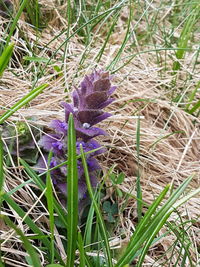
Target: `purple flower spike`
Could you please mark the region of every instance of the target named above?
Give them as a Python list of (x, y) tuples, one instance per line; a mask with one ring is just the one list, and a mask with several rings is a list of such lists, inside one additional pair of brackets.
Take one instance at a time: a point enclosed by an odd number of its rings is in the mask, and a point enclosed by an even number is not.
[[(65, 121), (55, 120), (51, 122), (50, 127), (53, 128), (56, 133), (48, 135), (44, 135), (39, 142), (39, 145), (47, 152), (51, 150), (53, 151), (53, 156), (50, 163), (50, 169), (67, 160), (66, 156), (67, 154), (67, 143), (68, 121), (71, 112), (73, 115), (77, 141), (76, 144), (76, 148), (77, 154), (80, 154), (80, 146), (82, 146), (85, 153), (101, 147), (99, 143), (95, 140), (93, 138), (100, 135), (106, 135), (106, 131), (94, 126), (98, 123), (106, 119), (112, 115), (102, 110), (114, 101), (114, 99), (110, 97), (117, 87), (110, 84), (112, 77), (106, 72), (101, 70), (95, 71), (91, 74), (85, 76), (78, 89), (77, 87), (72, 93), (72, 102), (71, 104), (63, 102), (61, 103), (65, 111)], [(51, 175), (53, 183), (63, 197), (67, 198), (67, 187), (66, 183), (67, 169), (67, 165), (63, 165), (63, 166), (51, 171)], [(97, 182), (97, 173), (101, 168), (95, 156), (105, 152), (107, 149), (102, 148), (94, 152), (88, 153), (86, 157), (92, 186), (96, 188)], [(87, 189), (82, 161), (79, 159), (77, 163), (79, 182), (78, 180), (79, 192), (79, 199), (84, 199), (87, 195)], [(45, 162), (40, 158), (37, 165), (41, 169), (45, 169)], [(49, 157), (45, 154), (45, 161)]]
[(38, 144), (42, 147), (47, 151), (50, 151), (52, 149), (55, 154), (58, 155), (64, 155), (64, 144), (62, 140), (60, 140), (60, 136), (56, 134), (53, 134), (49, 135), (43, 135)]

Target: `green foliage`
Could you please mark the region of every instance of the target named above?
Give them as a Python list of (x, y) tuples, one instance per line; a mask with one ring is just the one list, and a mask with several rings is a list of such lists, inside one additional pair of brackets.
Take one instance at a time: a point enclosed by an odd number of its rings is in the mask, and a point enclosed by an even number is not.
[[(168, 221), (169, 216), (181, 205), (200, 191), (199, 189), (189, 193), (186, 188), (190, 181), (190, 177), (165, 200), (169, 189), (168, 185), (149, 207), (143, 202), (139, 168), (142, 162), (142, 158), (140, 154), (140, 121), (138, 121), (136, 136), (136, 148), (138, 165), (137, 180), (137, 197), (127, 193), (129, 198), (134, 197), (137, 203), (137, 211), (139, 222), (129, 244), (123, 245), (123, 250), (117, 256), (117, 252), (110, 248), (109, 223), (117, 222), (118, 208), (118, 202), (114, 203), (109, 199), (103, 202), (101, 207), (101, 190), (104, 186), (104, 181), (94, 193), (90, 183), (85, 157), (89, 152), (85, 156), (82, 150), (82, 159), (84, 164), (91, 204), (84, 225), (78, 225), (77, 186), (77, 173), (76, 162), (81, 156), (77, 157), (75, 149), (75, 137), (73, 127), (73, 119), (70, 117), (69, 152), (69, 160), (39, 175), (30, 167), (34, 162), (34, 152), (20, 159), (20, 163), (27, 180), (7, 193), (3, 192), (4, 174), (6, 163), (3, 153), (3, 145), (0, 137), (0, 202), (10, 207), (18, 217), (23, 218), (23, 223), (33, 235), (27, 237), (7, 217), (3, 217), (8, 225), (20, 237), (25, 250), (29, 255), (26, 259), (28, 264), (34, 266), (41, 266), (39, 256), (33, 247), (40, 243), (44, 252), (45, 261), (49, 263), (46, 267), (65, 267), (66, 263), (61, 256), (55, 237), (55, 225), (61, 236), (61, 241), (68, 255), (67, 266), (85, 266), (96, 267), (105, 266), (128, 267), (133, 259), (137, 259), (137, 267), (142, 266), (149, 249), (165, 235), (159, 235), (159, 231), (165, 225), (168, 230), (166, 234), (173, 232), (177, 240), (172, 246), (172, 255), (174, 246), (180, 246), (180, 254), (178, 258), (183, 266), (189, 261), (192, 267), (192, 262), (190, 253), (191, 241), (187, 235), (188, 225), (184, 222), (174, 224)], [(113, 59), (107, 62), (106, 68), (118, 74), (118, 70), (122, 69), (139, 56), (144, 57), (148, 54), (157, 59), (158, 75), (164, 77), (170, 70), (174, 80), (169, 91), (174, 88), (180, 82), (179, 75), (183, 70), (181, 62), (192, 51), (196, 60), (192, 61), (194, 73), (198, 65), (199, 45), (194, 38), (194, 33), (197, 28), (200, 9), (198, 1), (180, 1), (170, 2), (162, 1), (155, 6), (145, 1), (103, 1), (99, 0), (93, 5), (84, 0), (71, 2), (72, 1), (56, 1), (63, 4), (68, 3), (63, 11), (67, 19), (67, 26), (42, 47), (38, 47), (38, 38), (33, 44), (34, 50), (28, 39), (21, 35), (27, 49), (27, 55), (22, 57), (27, 68), (34, 65), (29, 74), (34, 84), (49, 71), (57, 71), (57, 77), (64, 79), (67, 73), (62, 67), (70, 68), (68, 63), (71, 55), (68, 51), (70, 40), (78, 34), (80, 43), (85, 47), (80, 60), (77, 64), (77, 70), (74, 74), (75, 78), (86, 66), (87, 59), (92, 57), (91, 49), (95, 48), (94, 64), (102, 64), (102, 60), (108, 50), (115, 48)], [(16, 14), (11, 17), (9, 30), (5, 30), (5, 48), (0, 58), (0, 77), (5, 70), (12, 55), (14, 44), (9, 45), (11, 39), (18, 26), (18, 22), (22, 12), (26, 11), (29, 21), (37, 30), (41, 30), (45, 23), (38, 0), (22, 0)], [(27, 185), (34, 184), (37, 188), (36, 192), (44, 192), (50, 233), (47, 235), (45, 231), (40, 229), (38, 224), (25, 208), (14, 201), (13, 194)], [(70, 170), (68, 177), (68, 213), (60, 204), (54, 195), (50, 172), (65, 164)], [(2, 124), (19, 109), (25, 106), (48, 86), (45, 84), (34, 89), (26, 96), (15, 104), (0, 117), (0, 124)], [(199, 90), (199, 83), (197, 80), (192, 91), (185, 95), (186, 100), (183, 109), (194, 117), (199, 115), (200, 103), (198, 94)], [(118, 186), (124, 182), (125, 177), (124, 173), (116, 173), (107, 174), (112, 183), (115, 200), (127, 196)], [(122, 22), (125, 34), (117, 45), (110, 43), (113, 33), (118, 33), (118, 26)], [(149, 147), (154, 149), (157, 143), (180, 131), (176, 131), (160, 138)], [(173, 99), (177, 99), (177, 106), (183, 99), (183, 93), (175, 91)], [(190, 72), (183, 82), (182, 91), (186, 88), (193, 74)], [(170, 12), (165, 14), (169, 17), (169, 25), (165, 26), (165, 18), (161, 12), (169, 8)], [(64, 41), (51, 52), (51, 43), (59, 41), (62, 37)], [(126, 18), (122, 16), (123, 8), (128, 8), (129, 12)], [(59, 51), (65, 49), (65, 55), (61, 59), (57, 56)], [(132, 100), (128, 102), (140, 101), (155, 102), (152, 99)], [(3, 266), (3, 262), (0, 254), (0, 265)], [(20, 131), (28, 132), (20, 126)], [(101, 41), (101, 47), (96, 46)], [(115, 265), (114, 260), (119, 260)], [(45, 50), (49, 53), (45, 56)], [(4, 47), (3, 41), (0, 46)], [(165, 262), (167, 267), (169, 262)]]
[(14, 44), (10, 44), (9, 46), (5, 47), (4, 51), (3, 52), (0, 57), (0, 77), (1, 77), (9, 62), (13, 52), (14, 46)]
[(78, 172), (77, 168), (76, 145), (76, 138), (72, 113), (69, 118), (68, 125), (68, 163), (67, 186), (67, 213), (68, 211), (67, 218), (68, 225), (67, 232), (67, 265), (65, 266), (69, 267), (74, 266), (75, 257), (75, 253), (77, 246), (77, 236), (78, 214)]
[(107, 201), (103, 202), (103, 211), (106, 213), (107, 217), (108, 218), (106, 218), (109, 223), (113, 223), (115, 222), (115, 218), (114, 215), (115, 217), (118, 213), (118, 204), (116, 203), (111, 204), (110, 201)]

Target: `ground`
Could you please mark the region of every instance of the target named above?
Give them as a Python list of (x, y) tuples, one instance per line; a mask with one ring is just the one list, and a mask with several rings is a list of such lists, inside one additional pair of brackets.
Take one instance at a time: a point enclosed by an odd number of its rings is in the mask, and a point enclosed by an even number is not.
[[(29, 104), (15, 113), (7, 122), (11, 124), (17, 120), (26, 122), (30, 116), (34, 118), (33, 124), (47, 127), (52, 119), (63, 119), (63, 110), (60, 103), (64, 99), (70, 100), (70, 93), (80, 82), (85, 74), (89, 74), (95, 69), (108, 69), (113, 76), (112, 82), (117, 86), (115, 101), (108, 109), (113, 115), (100, 125), (108, 132), (108, 136), (98, 139), (109, 151), (99, 159), (105, 175), (114, 164), (114, 172), (124, 172), (125, 181), (117, 186), (122, 192), (137, 196), (136, 179), (140, 177), (143, 201), (149, 205), (168, 183), (176, 189), (189, 175), (195, 175), (187, 190), (199, 188), (200, 182), (200, 131), (199, 108), (194, 108), (199, 102), (199, 19), (200, 7), (198, 3), (187, 1), (116, 1), (98, 2), (96, 9), (93, 1), (75, 1), (71, 8), (72, 12), (69, 17), (66, 1), (44, 0), (40, 2), (40, 23), (34, 27), (27, 10), (21, 16), (11, 39), (15, 46), (13, 57), (0, 82), (0, 115), (20, 99), (33, 88), (47, 82), (48, 88)], [(169, 225), (165, 225), (160, 232), (164, 236), (152, 246), (142, 266), (193, 266), (188, 259), (181, 265), (182, 259), (178, 239), (185, 230), (185, 238), (183, 242), (188, 248), (193, 264), (197, 266), (199, 259), (198, 251), (200, 246), (199, 217), (199, 196), (195, 196), (170, 216), (169, 221), (176, 231), (169, 231)], [(35, 187), (28, 184), (13, 194), (15, 201), (21, 205), (25, 206), (43, 229), (46, 209), (35, 192)], [(137, 203), (134, 197), (130, 197), (115, 229), (116, 244), (122, 246), (128, 241), (137, 221)], [(2, 252), (8, 252), (5, 256), (12, 266), (19, 266), (17, 262), (26, 253), (18, 249), (20, 240), (2, 224), (0, 233), (3, 237)], [(6, 171), (5, 190), (9, 191), (28, 179), (22, 174), (19, 162), (11, 165)], [(6, 39), (6, 30), (9, 24), (10, 18), (0, 17), (0, 32), (2, 41)], [(4, 209), (5, 213), (14, 214), (18, 225), (25, 234), (28, 230), (12, 209)], [(124, 203), (124, 199), (116, 196), (120, 208)], [(18, 9), (18, 1), (14, 1), (13, 15)], [(113, 187), (106, 192), (112, 200)], [(29, 266), (24, 263), (20, 266)], [(43, 214), (39, 213), (43, 208)]]

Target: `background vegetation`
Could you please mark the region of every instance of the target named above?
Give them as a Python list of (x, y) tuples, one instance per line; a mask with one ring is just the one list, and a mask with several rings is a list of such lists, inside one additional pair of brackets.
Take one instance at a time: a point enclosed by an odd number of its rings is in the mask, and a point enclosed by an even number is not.
[[(5, 137), (0, 138), (0, 194), (1, 216), (0, 224), (1, 244), (0, 266), (46, 266), (50, 267), (75, 266), (196, 266), (200, 263), (199, 258), (200, 239), (199, 224), (199, 197), (200, 168), (199, 159), (200, 154), (199, 129), (200, 98), (199, 63), (199, 24), (200, 6), (199, 1), (180, 0), (166, 1), (131, 1), (41, 0), (6, 1), (0, 0), (0, 76), (0, 124), (3, 132), (3, 125), (17, 125), (17, 122), (25, 122), (37, 146), (37, 153), (42, 154), (32, 131), (33, 126), (43, 133), (52, 119), (64, 119), (60, 101), (70, 101), (70, 93), (80, 82), (84, 76), (97, 68), (108, 70), (114, 75), (113, 81), (118, 87), (115, 96), (117, 101), (108, 109), (114, 115), (101, 125), (109, 134), (101, 143), (108, 148), (108, 152), (99, 158), (104, 172), (99, 178), (99, 186), (96, 191), (91, 188), (84, 152), (81, 156), (84, 164), (91, 206), (81, 216), (77, 225), (78, 210), (73, 200), (73, 193), (70, 199), (76, 210), (68, 214), (58, 199), (51, 182), (49, 170), (45, 174), (46, 180), (32, 168), (33, 163), (24, 158), (15, 160), (7, 146), (5, 150)], [(69, 157), (73, 162), (69, 166), (71, 173), (75, 173), (73, 167), (77, 159), (75, 151), (73, 118), (69, 118), (70, 132), (68, 137)]]

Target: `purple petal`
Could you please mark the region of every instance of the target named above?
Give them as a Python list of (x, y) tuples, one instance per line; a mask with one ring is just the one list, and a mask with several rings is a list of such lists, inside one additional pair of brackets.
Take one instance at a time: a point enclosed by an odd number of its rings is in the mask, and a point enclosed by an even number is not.
[(87, 163), (89, 172), (93, 172), (101, 169), (101, 167), (96, 159), (91, 157), (92, 158), (87, 159)]
[(113, 94), (117, 87), (118, 86), (111, 86), (109, 90), (108, 91), (108, 95), (109, 95)]
[(107, 106), (112, 103), (115, 99), (113, 98), (109, 98), (109, 99), (102, 103), (99, 107), (101, 109), (105, 108)]
[(53, 120), (50, 125), (50, 127), (54, 128), (57, 133), (63, 133), (65, 136), (67, 133), (68, 126), (67, 123), (59, 120)]
[(109, 117), (113, 115), (109, 113), (104, 112), (106, 113), (101, 114), (103, 115), (98, 116), (92, 120), (91, 125), (94, 125), (102, 121), (103, 120), (107, 119)]
[(39, 158), (37, 164), (33, 167), (37, 169), (37, 172), (42, 173), (46, 171), (47, 169), (47, 167), (48, 155), (44, 155), (44, 158), (42, 157)]
[(90, 139), (100, 135), (107, 135), (107, 133), (101, 129), (96, 127), (91, 127), (88, 129), (80, 128), (76, 128), (77, 134), (77, 138), (83, 138), (83, 141), (86, 142)]
[(51, 151), (49, 150), (53, 149), (53, 152), (59, 155), (61, 155), (65, 152), (63, 151), (64, 149), (64, 145), (62, 141), (58, 140), (60, 137), (61, 136), (54, 134), (50, 134), (52, 135), (46, 135), (42, 136), (42, 137), (38, 143), (38, 144), (42, 147), (47, 151)]
[(64, 107), (65, 111), (65, 121), (67, 124), (69, 117), (70, 113), (74, 114), (74, 110), (72, 105), (65, 102), (63, 102), (60, 104)]
[(94, 91), (108, 91), (111, 85), (111, 84), (109, 79), (100, 79), (94, 82)]
[(49, 134), (51, 135), (46, 135), (42, 136), (38, 143), (39, 145), (40, 146), (44, 148), (44, 149), (48, 151), (51, 150), (52, 146), (52, 142), (54, 142), (58, 141), (60, 136), (56, 134)]
[(66, 196), (67, 196), (67, 187), (66, 182), (62, 183), (59, 183), (56, 185), (60, 191), (60, 192)]
[[(80, 145), (82, 145), (84, 152), (88, 152), (95, 149), (100, 148), (101, 146), (98, 142), (92, 139), (87, 142), (79, 141), (76, 142), (77, 152), (79, 155), (80, 153)], [(89, 156), (93, 156), (98, 155), (104, 153), (105, 153), (106, 149), (105, 148), (101, 148), (103, 149), (100, 149), (96, 151), (89, 154)]]
[(100, 110), (92, 109), (88, 110), (90, 109), (86, 110), (79, 111), (77, 115), (79, 120), (81, 120), (79, 121), (83, 123), (87, 123), (91, 124), (91, 120), (92, 122), (94, 118), (102, 114), (103, 112)]
[(87, 186), (85, 181), (83, 181), (83, 178), (79, 180), (78, 185), (78, 198), (81, 199), (83, 198), (87, 191)]
[(83, 80), (80, 85), (81, 89), (81, 92), (84, 96), (87, 92), (88, 93), (92, 92), (93, 85), (92, 82), (91, 77), (86, 75), (84, 79)]
[(79, 104), (79, 98), (78, 94), (76, 90), (74, 90), (72, 94), (74, 107), (78, 108)]
[(107, 100), (107, 93), (104, 91), (100, 92), (95, 92), (91, 94), (86, 97), (86, 101), (88, 108), (92, 108), (90, 109), (96, 108), (100, 108), (98, 107), (102, 105), (101, 104)]

